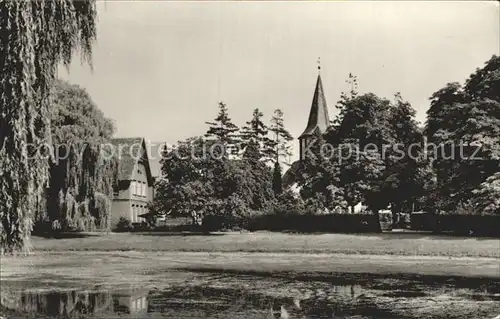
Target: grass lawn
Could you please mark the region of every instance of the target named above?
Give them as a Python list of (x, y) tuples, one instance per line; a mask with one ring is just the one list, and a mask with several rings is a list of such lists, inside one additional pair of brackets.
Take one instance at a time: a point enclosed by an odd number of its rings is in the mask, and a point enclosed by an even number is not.
[(478, 238), (443, 236), (409, 233), (357, 234), (293, 234), (262, 232), (254, 233), (220, 233), (208, 235), (179, 234), (165, 233), (114, 233), (98, 235), (82, 236), (78, 238), (51, 239), (39, 237), (33, 237), (33, 251), (55, 252), (60, 251), (102, 251), (183, 252), (257, 252), (280, 253), (320, 253), (384, 255), (419, 256), (470, 257), (485, 257), (500, 258), (500, 240), (493, 238)]
[(460, 277), (500, 279), (500, 264), (493, 258), (439, 257), (382, 256), (372, 255), (316, 254), (286, 253), (245, 253), (237, 252), (217, 253), (195, 252), (77, 252), (70, 253), (64, 252), (44, 252), (22, 257), (2, 257), (2, 262), (0, 266), (2, 282), (12, 280), (18, 284), (25, 282), (28, 287), (47, 285), (51, 283), (57, 286), (66, 283), (77, 283), (114, 285), (119, 284), (143, 284), (186, 280), (184, 274), (194, 272), (223, 272), (227, 274), (236, 273), (265, 274), (277, 275), (283, 272), (288, 277), (292, 274), (308, 274), (328, 277), (332, 274), (364, 274), (398, 276), (417, 276)]

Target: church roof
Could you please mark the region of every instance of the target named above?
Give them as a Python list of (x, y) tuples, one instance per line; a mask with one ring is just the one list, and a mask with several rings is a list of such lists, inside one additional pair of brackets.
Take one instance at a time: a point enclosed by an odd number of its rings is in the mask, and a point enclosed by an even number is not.
[(322, 84), (321, 76), (318, 74), (317, 80), (312, 103), (311, 107), (308, 121), (307, 126), (303, 133), (300, 135), (299, 139), (305, 136), (309, 136), (314, 135), (315, 130), (318, 129), (322, 133), (326, 132), (329, 125), (329, 119), (328, 110)]

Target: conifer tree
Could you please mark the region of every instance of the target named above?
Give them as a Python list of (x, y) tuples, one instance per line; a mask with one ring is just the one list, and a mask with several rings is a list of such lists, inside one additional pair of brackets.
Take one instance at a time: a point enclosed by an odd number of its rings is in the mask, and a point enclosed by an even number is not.
[(273, 174), (273, 189), (275, 196), (277, 196), (281, 194), (283, 190), (282, 176), (281, 165), (277, 162), (274, 163)]
[(268, 138), (268, 128), (262, 121), (263, 114), (257, 107), (253, 112), (251, 120), (246, 122), (246, 126), (243, 127), (241, 131), (241, 137), (242, 147), (245, 148), (252, 146), (252, 156), (256, 157), (260, 160), (268, 160), (274, 146), (274, 142)]
[(219, 112), (217, 116), (213, 122), (206, 122), (209, 126), (209, 128), (205, 135), (212, 143), (218, 143), (224, 148), (225, 156), (226, 157), (230, 154), (236, 154), (238, 151), (239, 138), (237, 133), (239, 129), (236, 125), (232, 123), (230, 116), (229, 118), (228, 110), (225, 103), (219, 101)]
[(290, 143), (293, 139), (292, 135), (289, 132), (284, 125), (284, 114), (280, 109), (276, 109), (274, 112), (269, 129), (273, 136), (272, 137), (274, 146), (271, 150), (270, 155), (273, 156), (275, 162), (281, 163), (281, 157), (285, 163), (288, 163), (291, 155), (292, 155)]

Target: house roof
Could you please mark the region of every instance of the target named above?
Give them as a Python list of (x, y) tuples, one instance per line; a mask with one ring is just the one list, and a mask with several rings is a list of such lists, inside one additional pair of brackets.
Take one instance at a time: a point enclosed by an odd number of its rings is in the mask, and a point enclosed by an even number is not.
[(134, 171), (139, 160), (143, 159), (146, 171), (148, 182), (153, 183), (150, 165), (144, 138), (140, 137), (134, 137), (132, 138), (116, 138), (111, 140), (111, 144), (113, 145), (113, 154), (118, 158), (119, 180), (132, 180)]
[(149, 153), (149, 155), (148, 153), (151, 170), (152, 176), (156, 178), (160, 176), (161, 176), (161, 163), (160, 161), (163, 155), (163, 151), (165, 147), (165, 142), (154, 142), (149, 145), (148, 149)]
[(318, 129), (322, 133), (326, 132), (326, 131), (329, 126), (329, 117), (328, 110), (324, 93), (320, 74), (318, 74), (316, 85), (312, 102), (308, 121), (307, 126), (303, 133), (300, 135), (299, 139), (303, 137), (308, 136), (314, 135), (314, 132)]

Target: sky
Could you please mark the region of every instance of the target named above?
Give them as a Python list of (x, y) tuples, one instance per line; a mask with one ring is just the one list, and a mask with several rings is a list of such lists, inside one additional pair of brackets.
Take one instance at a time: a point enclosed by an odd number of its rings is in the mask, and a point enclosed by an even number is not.
[[(206, 122), (216, 117), (218, 101), (224, 101), (235, 124), (241, 126), (250, 119), (254, 108), (260, 108), (268, 122), (277, 107), (284, 111), (285, 125), (294, 137), (298, 137), (306, 127), (317, 75), (317, 61), (320, 56), (322, 81), (331, 119), (337, 115), (335, 105), (342, 92), (349, 89), (345, 82), (350, 72), (358, 77), (360, 93), (370, 92), (391, 99), (397, 91), (417, 110), (417, 120), (423, 123), (429, 104), (428, 98), (448, 82), (463, 81), (494, 54), (500, 54), (500, 7), (497, 2), (410, 1), (322, 2), (223, 2), (117, 1), (98, 1), (98, 37), (93, 54), (93, 70), (76, 57), (68, 70), (61, 68), (60, 77), (85, 88), (105, 115), (115, 121), (117, 137), (144, 137), (149, 140), (174, 143), (185, 138), (205, 134), (207, 127)], [(298, 157), (298, 142), (294, 142), (295, 157)]]

